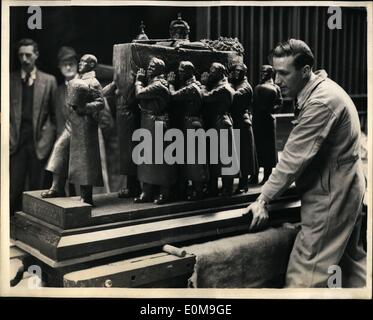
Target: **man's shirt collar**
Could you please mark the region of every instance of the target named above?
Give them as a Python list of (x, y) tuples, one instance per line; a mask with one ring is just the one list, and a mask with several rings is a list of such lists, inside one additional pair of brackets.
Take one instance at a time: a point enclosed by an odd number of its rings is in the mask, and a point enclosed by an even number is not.
[(328, 75), (325, 70), (316, 70), (312, 75), (310, 79), (297, 96), (296, 100), (298, 108), (299, 109), (301, 109), (306, 101), (309, 97), (317, 85), (328, 77)]
[[(34, 82), (36, 78), (36, 72), (37, 70), (35, 66), (34, 69), (28, 74), (30, 75), (28, 81), (28, 86), (31, 86)], [(25, 70), (21, 69), (21, 79), (24, 81), (26, 77), (27, 73)]]
[(95, 78), (96, 76), (95, 71), (91, 71), (80, 75), (80, 79), (84, 80), (87, 79)]

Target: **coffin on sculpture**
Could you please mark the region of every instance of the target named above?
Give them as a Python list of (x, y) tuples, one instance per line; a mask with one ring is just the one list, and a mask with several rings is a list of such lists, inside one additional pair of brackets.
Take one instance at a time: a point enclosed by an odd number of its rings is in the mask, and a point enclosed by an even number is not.
[(137, 70), (140, 68), (146, 69), (150, 60), (154, 57), (162, 59), (166, 65), (166, 73), (177, 70), (180, 61), (191, 61), (194, 65), (198, 75), (206, 71), (209, 71), (210, 65), (214, 62), (219, 62), (229, 68), (234, 64), (238, 62), (243, 62), (243, 56), (234, 51), (226, 51), (186, 49), (176, 49), (173, 47), (135, 43), (129, 43), (125, 44), (114, 44), (113, 54), (114, 80), (121, 94), (126, 97), (134, 87), (134, 81)]

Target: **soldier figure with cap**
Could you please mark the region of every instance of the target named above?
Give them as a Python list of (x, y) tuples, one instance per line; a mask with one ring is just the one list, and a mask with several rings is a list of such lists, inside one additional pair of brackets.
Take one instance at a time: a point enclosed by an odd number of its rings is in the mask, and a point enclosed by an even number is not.
[(282, 105), (282, 97), (280, 87), (273, 82), (274, 72), (272, 65), (262, 65), (260, 75), (261, 75), (260, 84), (255, 87), (254, 92), (253, 117), (253, 124), (254, 134), (257, 151), (259, 166), (264, 168), (264, 177), (261, 183), (267, 181), (272, 171), (272, 168), (276, 166), (277, 160), (277, 156), (275, 134), (275, 119), (273, 115), (274, 111)]
[[(231, 112), (234, 128), (240, 130), (240, 146), (236, 146), (240, 148), (240, 172), (241, 174), (238, 187), (235, 193), (240, 193), (247, 192), (249, 183), (258, 183), (258, 164), (255, 144), (252, 126), (252, 106), (253, 90), (246, 77), (247, 69), (246, 65), (243, 63), (236, 63), (231, 67), (230, 79), (231, 85), (235, 92)], [(249, 182), (248, 175), (250, 175), (250, 180)]]
[[(233, 141), (233, 130), (232, 119), (230, 115), (233, 99), (234, 91), (228, 81), (227, 76), (227, 72), (225, 66), (220, 63), (214, 62), (210, 68), (209, 73), (203, 73), (201, 77), (201, 81), (203, 85), (202, 90), (204, 107), (206, 110), (204, 112), (208, 128), (213, 128), (218, 131), (219, 145), (220, 147), (220, 135), (221, 129), (227, 129), (229, 134), (228, 141), (228, 152), (232, 153), (232, 158), (238, 160)], [(232, 196), (234, 175), (222, 175), (222, 169), (224, 165), (220, 159), (218, 164), (210, 164), (209, 196), (216, 196), (218, 193), (218, 177), (221, 176), (223, 185), (222, 194), (224, 196)]]
[(97, 64), (97, 60), (95, 56), (90, 54), (85, 54), (81, 59), (79, 63), (79, 78), (71, 80), (68, 84), (68, 90), (67, 103), (69, 111), (68, 118), (65, 125), (65, 128), (56, 143), (46, 169), (53, 173), (53, 183), (50, 189), (42, 193), (42, 198), (49, 198), (65, 196), (64, 188), (66, 180), (66, 172), (68, 172), (68, 181), (80, 185), (81, 197), (84, 202), (93, 204), (92, 193), (92, 186), (103, 186), (98, 137), (98, 117), (99, 113), (104, 107), (104, 103), (101, 85), (96, 79), (94, 70)]
[[(170, 126), (169, 116), (167, 111), (170, 95), (167, 82), (165, 78), (165, 64), (163, 60), (156, 58), (152, 58), (149, 63), (146, 73), (144, 69), (139, 69), (136, 76), (135, 89), (135, 95), (138, 100), (141, 111), (141, 128), (149, 130), (151, 134), (152, 163), (139, 163), (137, 169), (139, 182), (142, 182), (142, 194), (133, 200), (137, 203), (154, 201), (155, 204), (163, 204), (171, 200), (170, 188), (176, 183), (177, 178), (175, 166), (164, 162), (159, 164), (155, 163), (155, 152), (164, 154), (164, 150), (155, 150), (158, 145), (155, 141), (155, 137), (156, 125), (160, 125), (165, 132)], [(167, 144), (163, 143), (164, 148)]]
[[(195, 79), (195, 69), (193, 64), (189, 61), (181, 61), (178, 68), (179, 80), (178, 89), (176, 89), (176, 75), (172, 71), (168, 76), (169, 88), (171, 96), (172, 106), (174, 113), (179, 115), (180, 123), (180, 128), (184, 135), (184, 141), (186, 141), (187, 133), (188, 129), (198, 130), (203, 128), (203, 122), (201, 113), (202, 101), (201, 83)], [(198, 164), (198, 145), (194, 151), (194, 155), (193, 164), (186, 163), (192, 153), (185, 144), (184, 162), (181, 166), (180, 179), (180, 194), (186, 193), (185, 187), (188, 180), (192, 181), (193, 189), (192, 194), (187, 197), (188, 200), (199, 200), (203, 198), (203, 183), (208, 181), (208, 168), (206, 164)]]

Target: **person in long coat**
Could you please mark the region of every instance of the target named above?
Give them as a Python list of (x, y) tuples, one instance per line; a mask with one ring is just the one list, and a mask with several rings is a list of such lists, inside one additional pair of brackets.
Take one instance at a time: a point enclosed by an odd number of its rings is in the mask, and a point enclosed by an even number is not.
[(261, 194), (247, 209), (247, 213), (252, 214), (250, 228), (252, 230), (263, 227), (268, 219), (267, 203), (278, 198), (295, 180), (301, 199), (301, 229), (297, 235), (290, 257), (287, 270), (285, 287), (328, 287), (333, 280), (331, 277), (336, 266), (340, 269), (338, 273), (334, 273), (336, 277), (340, 276), (338, 283), (344, 287), (366, 287), (366, 254), (361, 240), (362, 210), (366, 184), (360, 156), (360, 124), (357, 109), (350, 97), (340, 86), (329, 78), (324, 70), (313, 71), (314, 56), (307, 44), (300, 40), (291, 39), (272, 50), (273, 67), (276, 71), (276, 82), (281, 88), (284, 94), (297, 100), (295, 126), (289, 136), (278, 164), (268, 180), (262, 187)]
[(127, 97), (120, 95), (117, 98), (117, 128), (119, 143), (119, 169), (121, 174), (126, 176), (126, 183), (125, 187), (121, 188), (118, 193), (118, 198), (127, 198), (139, 196), (141, 189), (137, 176), (137, 167), (132, 158), (132, 153), (136, 143), (132, 139), (133, 134), (140, 126), (140, 110), (138, 106), (138, 102), (135, 96), (135, 89), (129, 93)]
[(78, 71), (78, 56), (76, 52), (73, 48), (64, 46), (59, 49), (57, 57), (58, 61), (58, 67), (61, 73), (64, 78), (62, 83), (57, 87), (56, 94), (56, 99), (55, 108), (57, 132), (57, 137), (62, 133), (65, 127), (65, 123), (68, 115), (68, 108), (66, 107), (67, 87), (69, 81), (79, 76)]
[[(68, 115), (68, 110), (66, 102), (68, 82), (73, 79), (79, 77), (78, 70), (78, 56), (76, 52), (73, 48), (64, 46), (59, 49), (57, 57), (58, 61), (58, 67), (60, 71), (64, 78), (62, 83), (57, 87), (55, 98), (56, 103), (55, 104), (56, 126), (57, 132), (57, 139), (65, 129), (65, 123), (67, 119)], [(69, 196), (75, 196), (76, 194), (75, 186), (69, 183), (67, 188)]]
[(271, 65), (263, 65), (261, 69), (261, 79), (260, 84), (255, 87), (254, 91), (253, 114), (253, 126), (259, 166), (264, 168), (264, 176), (261, 183), (265, 183), (270, 175), (278, 160), (276, 146), (276, 126), (275, 119), (273, 115), (274, 111), (282, 105), (282, 97), (280, 88), (273, 82), (274, 71)]
[[(253, 90), (246, 77), (247, 68), (244, 63), (238, 63), (232, 66), (230, 80), (232, 87), (235, 91), (231, 113), (234, 128), (240, 130), (240, 145), (238, 146), (240, 149), (240, 175), (239, 184), (236, 193), (242, 193), (247, 192), (249, 183), (257, 183), (259, 170), (255, 143), (252, 125), (252, 108)], [(250, 174), (250, 182), (248, 177)]]
[[(67, 104), (69, 109), (68, 120), (66, 121), (64, 130), (58, 139), (54, 147), (46, 168), (53, 173), (53, 182), (51, 188), (40, 195), (44, 198), (51, 198), (65, 195), (64, 188), (67, 177), (69, 182), (80, 185), (81, 200), (87, 203), (93, 204), (92, 193), (92, 186), (103, 186), (102, 172), (98, 136), (98, 121), (99, 113), (104, 107), (104, 102), (102, 88), (95, 76), (94, 68), (97, 64), (97, 60), (95, 56), (86, 53), (81, 59), (79, 63), (80, 78), (71, 80), (68, 84)], [(65, 176), (68, 171), (68, 177)]]
[(140, 194), (141, 190), (139, 182), (137, 178), (137, 167), (132, 158), (133, 151), (137, 143), (132, 140), (133, 133), (140, 127), (140, 111), (137, 100), (135, 96), (135, 88), (129, 91), (126, 96), (122, 94), (115, 81), (113, 81), (103, 88), (103, 93), (106, 98), (110, 98), (115, 101), (116, 109), (116, 127), (118, 139), (119, 155), (119, 174), (125, 176), (125, 185), (122, 186), (118, 192), (118, 198), (132, 198), (137, 196)]
[(158, 138), (155, 135), (157, 125), (161, 126), (164, 132), (170, 127), (170, 123), (167, 110), (170, 98), (170, 95), (167, 82), (164, 75), (165, 69), (165, 64), (163, 60), (156, 58), (152, 58), (149, 63), (146, 74), (147, 78), (147, 85), (145, 85), (145, 71), (141, 68), (136, 75), (135, 91), (136, 97), (139, 101), (141, 112), (141, 128), (149, 130), (152, 139), (152, 159), (151, 163), (139, 163), (137, 167), (138, 178), (142, 185), (142, 194), (133, 200), (137, 203), (154, 201), (155, 204), (163, 204), (170, 201), (171, 197), (171, 188), (176, 182), (177, 176), (176, 166), (165, 163), (164, 158), (161, 164), (156, 163), (155, 154), (156, 152), (164, 154), (166, 145), (163, 140), (163, 149), (155, 151), (155, 149), (158, 145), (155, 140)]
[(170, 73), (168, 76), (169, 88), (171, 96), (171, 103), (175, 112), (180, 115), (181, 120), (180, 126), (184, 136), (185, 149), (184, 156), (184, 164), (181, 165), (180, 180), (181, 187), (180, 190), (186, 191), (184, 187), (188, 180), (192, 181), (193, 189), (192, 194), (187, 197), (188, 200), (199, 200), (203, 198), (203, 184), (208, 181), (208, 167), (206, 163), (198, 163), (198, 145), (195, 146), (193, 163), (188, 163), (189, 156), (192, 151), (188, 149), (187, 140), (187, 130), (190, 129), (196, 130), (203, 129), (204, 126), (201, 113), (202, 103), (202, 94), (200, 82), (195, 79), (195, 69), (193, 64), (189, 61), (181, 61), (178, 69), (179, 79), (181, 83), (177, 91), (175, 88), (175, 82), (176, 78), (175, 73)]
[[(210, 164), (209, 195), (214, 196), (218, 195), (218, 178), (222, 176), (222, 196), (230, 196), (233, 192), (233, 184), (234, 178), (239, 174), (223, 175), (223, 167), (228, 167), (221, 160), (221, 150), (220, 145), (222, 129), (226, 129), (228, 132), (228, 143), (227, 147), (228, 151), (232, 156), (233, 161), (239, 162), (238, 156), (235, 149), (232, 119), (230, 115), (233, 99), (234, 91), (228, 81), (227, 76), (227, 71), (224, 65), (220, 63), (213, 63), (208, 74), (204, 73), (201, 78), (201, 81), (204, 86), (202, 90), (204, 107), (206, 109), (204, 112), (207, 123), (207, 128), (212, 128), (217, 130), (218, 138), (219, 157), (217, 164)], [(232, 163), (230, 163), (231, 167), (236, 165)]]

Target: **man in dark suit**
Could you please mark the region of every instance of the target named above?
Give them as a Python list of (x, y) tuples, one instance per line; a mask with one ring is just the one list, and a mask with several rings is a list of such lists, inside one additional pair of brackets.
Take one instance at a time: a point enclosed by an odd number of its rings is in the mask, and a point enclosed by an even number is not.
[(36, 67), (35, 63), (39, 55), (37, 43), (30, 39), (22, 39), (18, 44), (17, 48), (18, 56), (22, 69), (15, 72), (10, 75), (10, 209), (11, 213), (21, 209), (22, 197), (22, 193), (26, 188), (27, 181), (27, 189), (32, 190), (42, 189), (48, 186), (49, 180), (44, 168), (54, 143), (56, 135), (56, 130), (54, 110), (54, 97), (57, 85), (55, 77), (40, 71)]

